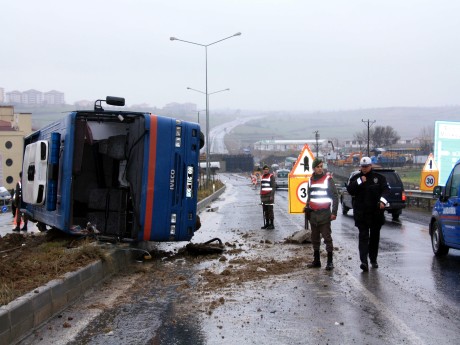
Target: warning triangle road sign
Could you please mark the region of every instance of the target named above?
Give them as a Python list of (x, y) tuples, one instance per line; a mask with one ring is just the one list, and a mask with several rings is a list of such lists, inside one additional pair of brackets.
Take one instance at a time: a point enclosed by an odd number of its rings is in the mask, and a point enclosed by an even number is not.
[(314, 158), (314, 157), (308, 145), (309, 144), (305, 144), (300, 154), (299, 155), (297, 160), (290, 173), (290, 176), (299, 176), (312, 175), (313, 171), (312, 165)]
[(432, 153), (431, 152), (422, 170), (422, 172), (430, 172), (439, 171), (439, 170), (435, 161)]

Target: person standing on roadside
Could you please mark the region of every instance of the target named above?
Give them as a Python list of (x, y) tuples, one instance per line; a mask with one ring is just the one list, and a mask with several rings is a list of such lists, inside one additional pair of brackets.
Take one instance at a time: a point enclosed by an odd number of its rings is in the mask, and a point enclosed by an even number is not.
[(388, 202), (386, 198), (390, 189), (384, 176), (373, 171), (370, 157), (363, 157), (360, 161), (360, 173), (353, 176), (347, 186), (347, 190), (353, 197), (353, 213), (355, 224), (359, 231), (359, 253), (361, 262), (360, 267), (365, 273), (369, 270), (368, 262), (368, 257), (373, 268), (378, 268), (377, 262), (380, 234), (380, 230), (385, 220), (384, 211)]
[(333, 246), (331, 222), (337, 218), (338, 202), (338, 193), (333, 179), (330, 174), (325, 174), (323, 170), (323, 160), (315, 158), (312, 165), (313, 169), (313, 174), (308, 183), (308, 188), (306, 208), (305, 212), (309, 212), (309, 220), (311, 227), (311, 240), (314, 252), (314, 258), (312, 262), (306, 266), (309, 268), (317, 268), (321, 267), (320, 256), (321, 235), (323, 238), (326, 246), (327, 258), (326, 270), (333, 270)]
[[(20, 172), (19, 175), (19, 180), (16, 185), (14, 202), (16, 207), (16, 226), (12, 231), (18, 232), (21, 230), (23, 231), (27, 231), (28, 220), (27, 215), (26, 213), (21, 212), (21, 209), (25, 209), (26, 205), (23, 200), (22, 195), (22, 172)], [(23, 228), (21, 229), (20, 230), (21, 218), (23, 218), (24, 224)]]
[(276, 187), (274, 174), (270, 173), (268, 165), (263, 165), (263, 174), (261, 178), (261, 186), (260, 191), (261, 203), (263, 208), (264, 224), (260, 229), (267, 229), (269, 230), (274, 229), (274, 214), (273, 210), (274, 202), (275, 191)]

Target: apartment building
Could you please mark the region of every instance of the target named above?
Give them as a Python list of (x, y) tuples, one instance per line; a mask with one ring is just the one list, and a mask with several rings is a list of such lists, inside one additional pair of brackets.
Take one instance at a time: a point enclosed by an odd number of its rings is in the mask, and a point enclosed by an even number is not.
[(23, 142), (24, 137), (32, 133), (32, 113), (24, 113), (14, 114), (14, 106), (0, 106), (0, 186), (3, 186), (9, 190), (13, 189), (18, 179), (19, 172), (22, 170), (23, 152), (24, 151)]
[(5, 103), (17, 104), (26, 105), (44, 105), (42, 104), (51, 105), (65, 105), (65, 100), (64, 93), (54, 90), (46, 92), (42, 92), (34, 89), (28, 90), (23, 92), (15, 90), (10, 92), (6, 92), (6, 99)]
[(45, 92), (44, 95), (44, 103), (50, 105), (61, 105), (65, 104), (64, 93), (54, 90), (50, 90), (52, 91)]
[(32, 89), (22, 92), (21, 97), (21, 102), (22, 104), (33, 105), (38, 105), (43, 104), (43, 92), (33, 89)]

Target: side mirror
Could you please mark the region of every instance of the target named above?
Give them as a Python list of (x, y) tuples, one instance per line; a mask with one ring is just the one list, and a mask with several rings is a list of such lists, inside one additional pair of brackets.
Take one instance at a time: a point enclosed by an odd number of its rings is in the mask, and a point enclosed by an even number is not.
[(108, 96), (106, 98), (106, 103), (110, 105), (117, 106), (124, 106), (125, 104), (125, 99), (120, 97)]
[(440, 196), (441, 198), (442, 192), (443, 187), (441, 186), (435, 186), (433, 190), (433, 197), (435, 198), (439, 198)]

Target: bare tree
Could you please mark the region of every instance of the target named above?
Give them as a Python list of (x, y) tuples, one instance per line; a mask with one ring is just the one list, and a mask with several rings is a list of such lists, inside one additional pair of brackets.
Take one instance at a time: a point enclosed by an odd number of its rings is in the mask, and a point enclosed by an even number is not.
[(392, 145), (396, 143), (400, 138), (400, 137), (396, 131), (390, 126), (377, 126), (373, 129), (371, 137), (373, 144), (378, 147), (387, 147)]
[[(368, 137), (367, 129), (363, 129), (362, 131), (354, 133), (353, 137), (355, 141), (359, 142), (357, 143), (359, 144), (363, 144), (367, 143)], [(372, 136), (373, 130), (371, 127), (370, 132), (370, 140), (372, 143)]]
[(420, 145), (422, 153), (425, 154), (429, 154), (433, 152), (434, 138), (434, 126), (426, 126), (421, 129), (421, 130), (419, 134)]

